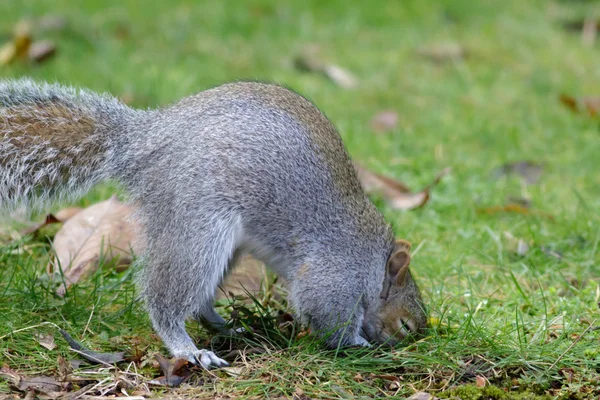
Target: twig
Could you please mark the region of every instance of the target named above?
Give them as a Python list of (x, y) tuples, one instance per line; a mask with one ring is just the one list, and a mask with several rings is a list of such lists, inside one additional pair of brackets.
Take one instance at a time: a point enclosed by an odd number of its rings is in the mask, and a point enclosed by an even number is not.
[(569, 346), (557, 359), (550, 367), (549, 370), (552, 370), (557, 364), (565, 355), (565, 354), (573, 348), (578, 342), (593, 326), (597, 320), (598, 319), (594, 319), (590, 324), (584, 331), (584, 332), (575, 339)]

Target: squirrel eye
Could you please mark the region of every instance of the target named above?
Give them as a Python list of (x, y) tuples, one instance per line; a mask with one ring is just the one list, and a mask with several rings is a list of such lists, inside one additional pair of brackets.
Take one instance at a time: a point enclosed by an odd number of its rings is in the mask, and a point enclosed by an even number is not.
[(413, 319), (411, 318), (400, 318), (398, 321), (398, 327), (399, 329), (398, 333), (403, 337), (404, 337), (408, 336), (411, 332), (415, 332), (416, 330), (416, 325)]

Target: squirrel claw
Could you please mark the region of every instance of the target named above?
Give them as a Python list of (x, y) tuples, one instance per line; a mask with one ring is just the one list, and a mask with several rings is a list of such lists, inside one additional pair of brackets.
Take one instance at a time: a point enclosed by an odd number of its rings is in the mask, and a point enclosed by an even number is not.
[(228, 362), (218, 357), (211, 351), (205, 350), (203, 349), (198, 351), (193, 354), (191, 362), (197, 365), (199, 365), (207, 369), (215, 368), (219, 368), (229, 366)]

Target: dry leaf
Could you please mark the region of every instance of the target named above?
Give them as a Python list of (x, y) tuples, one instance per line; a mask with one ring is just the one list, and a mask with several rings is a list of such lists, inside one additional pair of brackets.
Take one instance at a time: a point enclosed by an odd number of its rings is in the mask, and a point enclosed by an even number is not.
[(50, 334), (38, 333), (35, 336), (36, 339), (41, 346), (51, 351), (55, 349), (57, 347), (55, 343), (53, 335)]
[[(269, 276), (265, 265), (250, 255), (244, 255), (236, 264), (235, 268), (228, 275), (223, 283), (219, 287), (217, 294), (217, 299), (225, 299), (229, 296), (247, 300), (250, 304), (254, 301), (248, 297), (248, 293), (254, 294), (259, 293), (261, 289), (265, 289), (265, 283), (269, 281)], [(277, 284), (272, 286), (272, 297), (282, 299), (283, 291), (281, 285)]]
[(190, 371), (182, 368), (188, 364), (188, 361), (180, 358), (174, 358), (168, 359), (158, 353), (155, 357), (158, 362), (160, 368), (164, 375), (149, 382), (155, 385), (174, 387), (178, 387), (184, 380), (190, 376)]
[(56, 255), (55, 263), (48, 266), (49, 273), (57, 273), (62, 266), (66, 286), (62, 285), (56, 292), (62, 296), (70, 285), (92, 274), (97, 269), (100, 259), (109, 262), (117, 258), (120, 266), (131, 264), (132, 259), (131, 244), (134, 238), (134, 228), (132, 223), (127, 220), (131, 212), (130, 208), (114, 197), (110, 199), (94, 205), (78, 213), (67, 221), (55, 236), (53, 245)]
[(22, 20), (15, 27), (13, 36), (11, 41), (3, 45), (0, 49), (0, 65), (6, 65), (18, 59), (26, 57), (31, 43), (31, 26), (28, 21)]
[(68, 207), (57, 212), (53, 214), (49, 214), (45, 217), (44, 221), (37, 223), (27, 228), (23, 229), (20, 233), (21, 237), (22, 236), (35, 233), (40, 229), (45, 226), (55, 223), (64, 222), (83, 209), (79, 207)]
[(480, 375), (476, 376), (476, 381), (475, 386), (478, 387), (482, 388), (486, 386), (487, 381), (486, 378)]
[(328, 78), (339, 86), (346, 89), (350, 89), (354, 88), (358, 86), (358, 79), (352, 74), (348, 71), (336, 65), (330, 64), (325, 66), (323, 72)]
[(32, 391), (39, 392), (50, 398), (57, 398), (64, 394), (63, 390), (68, 389), (70, 384), (62, 384), (51, 377), (43, 376), (31, 377), (22, 375), (6, 366), (5, 366), (0, 369), (0, 376), (6, 378), (15, 389), (22, 392), (27, 392)]
[(320, 73), (324, 75), (340, 87), (350, 89), (358, 86), (358, 79), (348, 71), (339, 66), (326, 62), (322, 59), (318, 46), (308, 46), (295, 60), (295, 64), (296, 68), (304, 71)]
[(551, 220), (555, 219), (553, 215), (546, 213), (530, 209), (517, 204), (509, 204), (507, 205), (495, 206), (484, 208), (480, 208), (476, 210), (477, 213), (482, 214), (486, 214), (511, 213), (519, 214), (524, 215), (535, 215), (547, 218)]
[(569, 95), (561, 94), (560, 99), (561, 103), (563, 104), (574, 112), (584, 113), (585, 111), (590, 116), (595, 117), (600, 115), (600, 97), (587, 97), (577, 98)]
[(62, 209), (54, 213), (55, 218), (64, 223), (65, 222), (69, 219), (84, 209), (80, 207), (68, 207), (63, 209)]
[(468, 57), (468, 52), (464, 47), (457, 43), (443, 43), (419, 49), (418, 50), (418, 54), (435, 62), (442, 63), (442, 62), (455, 61), (461, 60)]
[(63, 382), (68, 381), (69, 377), (73, 371), (71, 364), (69, 364), (65, 358), (61, 356), (58, 356), (57, 360), (59, 376), (61, 381)]
[(44, 221), (37, 223), (29, 227), (24, 229), (19, 232), (21, 236), (23, 236), (36, 233), (38, 231), (43, 227), (47, 226), (48, 225), (61, 222), (61, 221), (52, 214), (48, 214), (45, 218)]
[(56, 45), (52, 41), (48, 40), (41, 41), (32, 43), (28, 51), (28, 56), (29, 60), (39, 63), (43, 62), (47, 60), (53, 56), (56, 52)]
[(496, 179), (504, 176), (517, 174), (528, 184), (536, 184), (540, 179), (543, 172), (543, 167), (541, 164), (530, 161), (519, 161), (505, 164), (495, 169), (493, 173)]
[(398, 113), (392, 110), (387, 110), (379, 113), (375, 115), (371, 121), (371, 127), (375, 132), (380, 133), (388, 132), (392, 130), (397, 126), (398, 120)]
[(356, 164), (359, 179), (366, 193), (376, 193), (382, 196), (389, 206), (395, 209), (404, 210), (409, 210), (421, 207), (426, 204), (430, 197), (430, 191), (442, 178), (450, 172), (450, 168), (446, 168), (440, 172), (432, 183), (420, 192), (413, 192), (404, 184), (388, 177), (371, 172)]

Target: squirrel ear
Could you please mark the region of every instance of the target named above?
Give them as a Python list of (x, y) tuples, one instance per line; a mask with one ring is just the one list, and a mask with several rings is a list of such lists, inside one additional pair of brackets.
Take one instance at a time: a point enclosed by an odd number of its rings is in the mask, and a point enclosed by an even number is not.
[(398, 240), (395, 245), (394, 249), (387, 263), (387, 269), (388, 275), (394, 284), (395, 283), (399, 286), (403, 286), (409, 270), (410, 258), (410, 251), (411, 247), (410, 243), (404, 240)]

